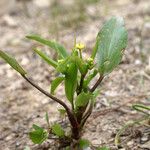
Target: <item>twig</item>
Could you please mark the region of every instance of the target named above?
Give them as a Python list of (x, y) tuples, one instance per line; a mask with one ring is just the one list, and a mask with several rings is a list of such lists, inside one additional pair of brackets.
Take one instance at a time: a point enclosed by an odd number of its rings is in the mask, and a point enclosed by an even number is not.
[(37, 85), (30, 79), (25, 76), (22, 76), (25, 80), (29, 82), (31, 85), (37, 89), (42, 93), (53, 100), (53, 101), (57, 102), (64, 107), (66, 111), (70, 122), (72, 126), (78, 126), (77, 120), (76, 119), (72, 113), (70, 109), (64, 102), (52, 95), (47, 92)]
[(99, 85), (102, 81), (104, 77), (103, 75), (100, 75), (99, 79), (97, 81), (94, 85), (90, 90), (90, 92), (94, 92), (95, 90)]
[(77, 93), (78, 96), (81, 92), (83, 87), (83, 85), (84, 79), (86, 75), (85, 73), (85, 75), (81, 75), (81, 78), (80, 83)]

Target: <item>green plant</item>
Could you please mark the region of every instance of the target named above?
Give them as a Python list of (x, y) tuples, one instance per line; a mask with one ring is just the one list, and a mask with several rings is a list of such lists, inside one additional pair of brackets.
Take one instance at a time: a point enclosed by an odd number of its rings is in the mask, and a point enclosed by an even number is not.
[[(32, 125), (34, 130), (29, 133), (31, 139), (35, 144), (40, 144), (48, 138), (51, 133), (58, 137), (59, 142), (61, 147), (66, 147), (66, 149), (72, 149), (76, 148), (78, 149), (82, 149), (89, 146), (89, 142), (81, 138), (84, 125), (91, 114), (94, 106), (96, 97), (98, 94), (98, 87), (106, 75), (107, 75), (111, 72), (117, 67), (121, 60), (122, 56), (127, 44), (127, 32), (124, 26), (124, 22), (122, 18), (118, 17), (114, 17), (107, 21), (97, 35), (96, 42), (92, 52), (91, 57), (85, 59), (82, 54), (85, 47), (82, 43), (75, 44), (70, 54), (66, 49), (61, 45), (54, 41), (50, 41), (42, 38), (36, 35), (27, 36), (28, 39), (34, 40), (48, 46), (57, 52), (59, 56), (60, 60), (57, 61), (53, 60), (39, 49), (33, 49), (40, 57), (57, 71), (60, 75), (56, 79), (52, 81), (51, 85), (51, 89), (50, 93), (44, 90), (27, 77), (26, 72), (17, 62), (16, 60), (7, 54), (0, 50), (0, 57), (2, 58), (18, 72), (20, 73), (23, 78), (27, 81), (34, 87), (51, 99), (59, 104), (64, 108), (59, 111), (67, 114), (70, 125), (70, 133), (66, 132), (64, 128), (59, 124), (55, 123), (51, 127), (48, 118), (48, 114), (46, 114), (46, 119), (48, 126), (48, 131), (36, 125)], [(65, 93), (68, 103), (54, 96), (56, 89), (63, 81), (64, 83)], [(99, 76), (98, 80), (96, 81), (94, 85), (90, 87), (90, 82), (97, 76)]]

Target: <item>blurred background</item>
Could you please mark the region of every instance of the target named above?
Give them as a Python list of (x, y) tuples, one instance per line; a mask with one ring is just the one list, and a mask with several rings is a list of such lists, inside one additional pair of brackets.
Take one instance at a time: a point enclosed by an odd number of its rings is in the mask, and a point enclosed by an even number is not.
[[(35, 47), (40, 47), (50, 56), (55, 58), (55, 53), (35, 42), (30, 41), (25, 38), (26, 35), (33, 34), (39, 34), (43, 37), (56, 40), (63, 45), (70, 51), (74, 43), (74, 35), (76, 35), (77, 41), (86, 44), (86, 52), (90, 54), (95, 43), (95, 38), (103, 23), (113, 16), (120, 16), (124, 17), (129, 39), (128, 46), (125, 52), (125, 55), (121, 64), (115, 71), (106, 78), (101, 89), (101, 93), (96, 105), (95, 111), (99, 111), (100, 109), (119, 105), (128, 100), (134, 100), (126, 105), (125, 109), (129, 110), (132, 103), (138, 102), (150, 105), (150, 22), (150, 0), (0, 0), (0, 49), (1, 49), (16, 57), (16, 58), (29, 73), (30, 76), (42, 87), (48, 90), (51, 81), (55, 76), (56, 74), (53, 69), (46, 64), (37, 56), (33, 53), (32, 48)], [(49, 107), (49, 100), (25, 82), (20, 76), (1, 60), (0, 61), (0, 134), (0, 148), (3, 147), (3, 150), (23, 149), (26, 145), (30, 145), (34, 149), (39, 149), (33, 146), (29, 140), (27, 134), (33, 122), (37, 122), (45, 126), (44, 115), (47, 110), (50, 114), (51, 121), (58, 120), (59, 116), (55, 107), (59, 107), (53, 101)], [(113, 117), (107, 116), (108, 120), (100, 118), (101, 122), (95, 122), (89, 126), (91, 127), (85, 135), (96, 144), (111, 144), (114, 142), (109, 141), (110, 133), (106, 134), (106, 130), (112, 132), (112, 130), (119, 128), (124, 121), (134, 118), (138, 114), (129, 115), (120, 117), (121, 116), (115, 112)], [(63, 97), (63, 88), (59, 88), (57, 94), (59, 97)], [(101, 127), (106, 125), (110, 121), (109, 127), (101, 131)], [(116, 118), (119, 117), (119, 121), (112, 124)], [(98, 127), (95, 125), (99, 123)], [(94, 127), (95, 131), (92, 130)]]

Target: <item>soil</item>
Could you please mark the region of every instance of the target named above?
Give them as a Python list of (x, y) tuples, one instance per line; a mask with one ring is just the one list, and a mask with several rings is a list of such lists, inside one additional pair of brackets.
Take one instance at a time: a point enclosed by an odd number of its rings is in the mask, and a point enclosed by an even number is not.
[[(51, 67), (46, 64), (37, 56), (33, 53), (32, 48), (37, 46), (44, 49), (51, 57), (55, 57), (55, 54), (49, 51), (48, 47), (44, 47), (34, 42), (29, 42), (24, 36), (33, 33), (39, 34), (50, 39), (55, 39), (64, 45), (69, 50), (73, 47), (74, 35), (76, 31), (77, 41), (85, 43), (88, 54), (90, 54), (95, 40), (96, 35), (104, 21), (115, 15), (123, 16), (125, 20), (129, 38), (128, 46), (125, 51), (125, 55), (119, 67), (106, 77), (100, 87), (100, 95), (97, 99), (96, 105), (91, 116), (87, 122), (83, 136), (92, 142), (93, 146), (100, 146), (107, 145), (112, 150), (118, 149), (125, 150), (150, 150), (150, 127), (149, 122), (145, 122), (139, 125), (131, 126), (125, 131), (121, 137), (121, 146), (117, 148), (114, 143), (114, 137), (121, 127), (129, 121), (143, 118), (143, 114), (132, 109), (132, 105), (136, 103), (144, 104), (150, 106), (150, 0), (113, 0), (90, 1), (82, 3), (72, 0), (68, 1), (66, 0), (62, 1), (54, 7), (52, 0), (44, 5), (40, 5), (37, 1), (28, 1), (25, 5), (20, 2), (15, 4), (15, 9), (9, 13), (0, 15), (0, 48), (13, 55), (22, 65), (27, 71), (29, 76), (42, 87), (48, 91), (50, 83), (57, 75)], [(48, 112), (51, 122), (62, 121), (57, 110), (60, 106), (55, 103), (43, 95), (38, 91), (32, 87), (11, 68), (0, 59), (0, 150), (22, 150), (28, 145), (32, 150), (57, 149), (52, 140), (40, 145), (34, 145), (30, 140), (28, 135), (33, 123), (46, 127), (45, 112)], [(65, 99), (63, 86), (57, 90), (57, 97)], [(79, 13), (78, 7), (82, 8), (82, 13)], [(66, 9), (61, 11), (60, 6)], [(72, 5), (74, 12), (71, 12)]]

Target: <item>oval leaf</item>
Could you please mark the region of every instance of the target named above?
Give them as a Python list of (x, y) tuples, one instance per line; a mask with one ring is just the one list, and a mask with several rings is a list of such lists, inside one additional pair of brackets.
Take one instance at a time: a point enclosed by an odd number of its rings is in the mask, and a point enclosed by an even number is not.
[(9, 65), (22, 75), (25, 75), (26, 73), (26, 72), (19, 64), (15, 59), (6, 53), (4, 53), (4, 52), (0, 50), (0, 57), (6, 61)]
[(68, 55), (67, 51), (66, 50), (63, 46), (58, 43), (54, 41), (47, 40), (37, 35), (33, 35), (29, 36), (25, 36), (29, 39), (31, 39), (41, 43), (42, 44), (46, 45), (53, 49), (63, 58), (67, 57)]
[(30, 132), (29, 135), (29, 136), (33, 143), (37, 144), (41, 144), (42, 143), (47, 139), (48, 135), (48, 133), (42, 128), (36, 125), (33, 125), (33, 127), (35, 130)]
[(90, 142), (88, 140), (84, 139), (80, 139), (79, 142), (79, 148), (81, 149), (85, 149), (89, 147), (90, 146)]
[(89, 93), (85, 93), (83, 92), (79, 94), (76, 99), (75, 104), (75, 105), (77, 108), (86, 106), (88, 104), (90, 97), (91, 99), (91, 94)]
[(52, 132), (59, 137), (64, 137), (65, 136), (65, 132), (60, 125), (61, 124), (54, 124), (52, 127)]
[(56, 79), (52, 81), (51, 86), (51, 94), (55, 95), (54, 94), (54, 92), (58, 86), (64, 79), (64, 77), (57, 77)]
[(106, 74), (111, 72), (120, 62), (122, 58), (123, 52), (127, 45), (127, 32), (125, 28), (124, 27), (124, 22), (122, 18), (118, 17), (114, 17), (105, 23), (103, 27), (98, 34), (96, 44), (93, 53), (92, 57), (95, 57), (96, 54), (96, 60), (99, 71), (102, 74)]

